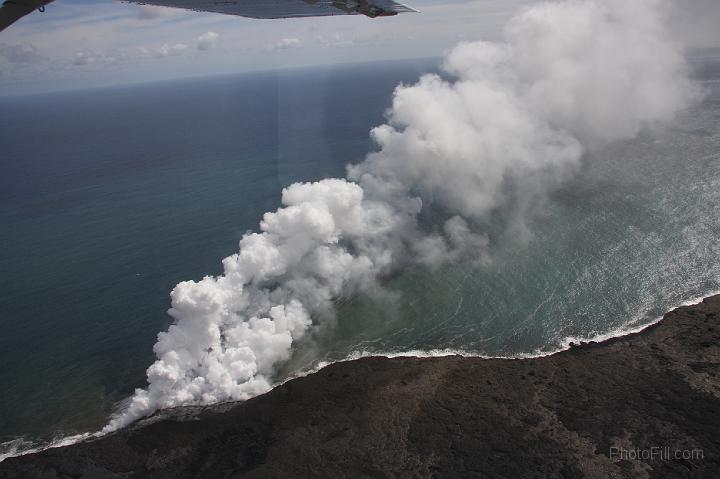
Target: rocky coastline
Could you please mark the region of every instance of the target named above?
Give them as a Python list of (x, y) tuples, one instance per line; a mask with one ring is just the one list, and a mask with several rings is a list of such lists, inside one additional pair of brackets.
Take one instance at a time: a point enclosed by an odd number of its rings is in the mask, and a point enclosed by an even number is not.
[(550, 356), (530, 359), (486, 359), (454, 356), (434, 358), (371, 357), (334, 364), (306, 377), (293, 379), (266, 394), (241, 403), (174, 409), (102, 438), (8, 459), (0, 463), (0, 478), (235, 478), (341, 477), (634, 478), (720, 478), (720, 295), (668, 312), (661, 321), (639, 332), (597, 343), (584, 343)]

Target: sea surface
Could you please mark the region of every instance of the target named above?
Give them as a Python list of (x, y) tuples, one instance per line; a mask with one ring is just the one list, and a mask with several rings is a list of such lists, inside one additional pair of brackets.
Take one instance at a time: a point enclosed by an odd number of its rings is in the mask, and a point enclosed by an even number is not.
[[(157, 333), (169, 327), (169, 293), (176, 282), (221, 273), (221, 259), (237, 251), (237, 242), (246, 231), (256, 229), (263, 212), (278, 208), (281, 189), (293, 182), (343, 176), (346, 164), (359, 161), (375, 147), (368, 136), (369, 128), (382, 123), (394, 86), (437, 68), (438, 60), (419, 60), (233, 76), (0, 99), (0, 444), (99, 430), (120, 401), (145, 384), (145, 369), (154, 360), (152, 349)], [(416, 350), (456, 350), (488, 355), (513, 356), (554, 351), (570, 337), (589, 337), (648, 323), (679, 303), (720, 291), (720, 56), (707, 53), (692, 60), (706, 93), (704, 100), (673, 123), (585, 156), (579, 174), (551, 195), (545, 206), (528, 220), (529, 234), (521, 241), (494, 235), (489, 262), (453, 264), (434, 271), (412, 267), (385, 280), (389, 300), (359, 296), (339, 303), (337, 321), (299, 345), (276, 379), (357, 353), (399, 353)]]

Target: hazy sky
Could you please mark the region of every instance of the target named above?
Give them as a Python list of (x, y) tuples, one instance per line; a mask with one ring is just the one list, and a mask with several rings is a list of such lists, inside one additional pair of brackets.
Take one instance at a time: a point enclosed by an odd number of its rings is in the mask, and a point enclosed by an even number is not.
[[(348, 16), (271, 20), (256, 20), (218, 14), (207, 14), (174, 9), (136, 5), (110, 0), (58, 0), (48, 6), (45, 13), (34, 12), (0, 34), (0, 95), (66, 89), (80, 89), (89, 87), (195, 76), (205, 76), (253, 70), (391, 59), (440, 56), (461, 40), (498, 40), (503, 26), (511, 16), (523, 7), (536, 2), (532, 0), (406, 0), (407, 4), (422, 12), (375, 19), (358, 16)], [(691, 46), (719, 46), (720, 0), (657, 0), (675, 6), (670, 16)]]
[(361, 16), (347, 16), (273, 20), (256, 20), (217, 14), (203, 14), (181, 10), (137, 5), (108, 0), (58, 0), (48, 6), (45, 13), (35, 12), (0, 34), (0, 94), (69, 89), (193, 76), (203, 76), (252, 70), (386, 59), (439, 56), (462, 39), (497, 39), (502, 27), (511, 15), (531, 0), (407, 0), (407, 4), (421, 11), (417, 14), (404, 14), (394, 17), (371, 19)]

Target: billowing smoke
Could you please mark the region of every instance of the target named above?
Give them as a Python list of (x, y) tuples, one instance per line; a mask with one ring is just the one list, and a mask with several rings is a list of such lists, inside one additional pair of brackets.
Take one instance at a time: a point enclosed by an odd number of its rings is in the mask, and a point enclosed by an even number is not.
[[(482, 231), (483, 221), (498, 211), (511, 208), (519, 217), (577, 169), (583, 153), (612, 141), (633, 137), (642, 129), (670, 119), (693, 99), (697, 91), (688, 79), (681, 46), (670, 40), (666, 23), (669, 7), (662, 0), (590, 0), (539, 4), (519, 14), (506, 28), (505, 43), (462, 43), (447, 55), (443, 76), (425, 75), (415, 84), (396, 88), (387, 123), (371, 131), (380, 148), (362, 163), (349, 168), (348, 178), (291, 185), (282, 192), (282, 208), (264, 215), (258, 233), (247, 234), (240, 242), (239, 252), (223, 260), (224, 275), (179, 283), (171, 293), (173, 325), (159, 336), (154, 349), (158, 359), (147, 371), (149, 387), (137, 390), (127, 409), (104, 429), (111, 431), (160, 408), (249, 398), (270, 389), (276, 367), (289, 358), (294, 343), (331, 317), (335, 300), (378, 287), (378, 280), (393, 269), (412, 262), (433, 266), (461, 258), (482, 259), (489, 241)], [(423, 208), (441, 211), (441, 225), (431, 226), (420, 220)]]

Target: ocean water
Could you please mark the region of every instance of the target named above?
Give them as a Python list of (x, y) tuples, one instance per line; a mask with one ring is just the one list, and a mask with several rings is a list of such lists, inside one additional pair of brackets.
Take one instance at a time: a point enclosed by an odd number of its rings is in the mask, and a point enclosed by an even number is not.
[[(291, 183), (343, 175), (346, 163), (359, 161), (374, 147), (367, 132), (381, 122), (395, 85), (437, 68), (435, 59), (267, 73), (87, 91), (0, 99), (0, 391), (0, 443), (23, 437), (34, 440), (99, 429), (119, 402), (145, 383), (145, 369), (152, 361), (156, 334), (168, 327), (169, 292), (177, 282), (221, 272), (220, 260), (236, 251), (241, 234), (256, 227), (262, 213), (278, 207), (281, 189)], [(720, 290), (720, 74), (718, 56), (706, 55), (692, 60), (707, 96), (676, 122), (585, 156), (581, 171), (551, 196), (540, 212), (528, 219), (529, 234), (519, 239), (491, 230), (490, 262), (453, 264), (434, 270), (412, 268), (398, 272), (383, 283), (392, 294), (381, 300), (362, 295), (339, 302), (336, 324), (320, 329), (299, 345), (276, 379), (357, 353), (395, 353), (413, 350), (451, 349), (490, 355), (515, 355), (556, 350), (568, 336), (586, 337), (647, 323), (681, 302)]]

